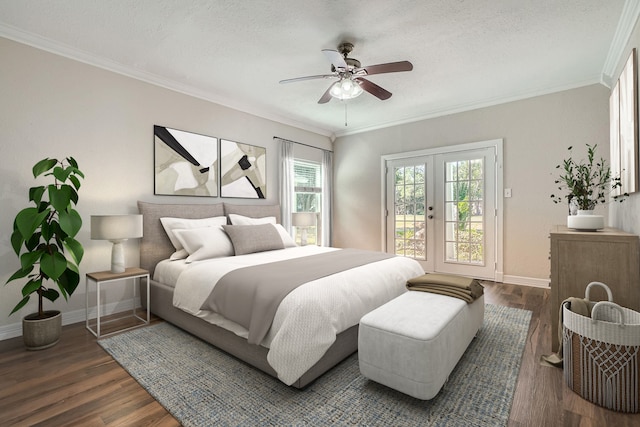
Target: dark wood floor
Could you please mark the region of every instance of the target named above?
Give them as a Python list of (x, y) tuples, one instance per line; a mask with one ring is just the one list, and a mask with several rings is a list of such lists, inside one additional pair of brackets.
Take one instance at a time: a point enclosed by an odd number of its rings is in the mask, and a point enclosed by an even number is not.
[[(179, 426), (178, 422), (170, 415), (97, 344), (95, 338), (80, 323), (64, 327), (62, 340), (52, 348), (36, 352), (25, 351), (20, 337), (0, 342), (0, 426)], [(621, 414), (601, 408), (582, 399), (564, 386), (561, 369), (540, 366), (539, 361), (541, 355), (549, 353), (551, 332), (550, 328), (549, 291), (537, 288), (501, 284), (486, 283), (486, 302), (531, 310), (533, 315), (509, 422), (509, 426), (640, 426), (640, 415)]]

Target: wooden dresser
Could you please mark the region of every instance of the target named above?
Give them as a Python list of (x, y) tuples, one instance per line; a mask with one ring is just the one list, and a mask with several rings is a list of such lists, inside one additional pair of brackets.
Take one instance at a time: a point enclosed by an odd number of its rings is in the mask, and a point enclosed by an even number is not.
[[(551, 286), (552, 352), (559, 349), (558, 328), (560, 303), (568, 297), (584, 297), (586, 285), (593, 281), (603, 282), (611, 289), (615, 303), (640, 312), (640, 259), (639, 236), (609, 227), (597, 232), (578, 232), (559, 225), (553, 227), (550, 233)], [(606, 293), (598, 287), (597, 292), (591, 291), (589, 296), (592, 301), (606, 300)]]

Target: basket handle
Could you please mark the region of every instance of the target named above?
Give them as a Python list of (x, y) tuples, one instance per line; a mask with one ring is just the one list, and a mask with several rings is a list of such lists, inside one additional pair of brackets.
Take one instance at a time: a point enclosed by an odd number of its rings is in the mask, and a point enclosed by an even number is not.
[(585, 291), (585, 300), (590, 301), (589, 295), (591, 287), (592, 288), (598, 286), (603, 287), (607, 294), (608, 300), (609, 302), (613, 302), (612, 292), (611, 291), (609, 287), (605, 284), (601, 282), (595, 282), (595, 281), (588, 284)]
[(612, 302), (606, 301), (600, 301), (595, 304), (592, 309), (592, 321), (594, 324), (597, 320), (597, 313), (601, 307), (609, 307), (616, 310), (620, 315), (620, 322), (618, 323), (621, 327), (625, 326), (625, 315), (623, 309), (619, 305)]

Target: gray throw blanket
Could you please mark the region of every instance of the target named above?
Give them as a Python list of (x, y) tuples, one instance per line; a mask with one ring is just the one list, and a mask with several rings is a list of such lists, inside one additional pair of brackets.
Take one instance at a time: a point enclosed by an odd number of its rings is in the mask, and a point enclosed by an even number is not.
[(356, 267), (394, 257), (386, 253), (348, 249), (343, 249), (330, 252), (237, 269), (226, 274), (217, 282), (212, 292), (201, 307), (201, 309), (214, 311), (248, 329), (248, 342), (252, 344), (260, 344), (268, 332), (280, 303), (289, 293), (302, 284)]

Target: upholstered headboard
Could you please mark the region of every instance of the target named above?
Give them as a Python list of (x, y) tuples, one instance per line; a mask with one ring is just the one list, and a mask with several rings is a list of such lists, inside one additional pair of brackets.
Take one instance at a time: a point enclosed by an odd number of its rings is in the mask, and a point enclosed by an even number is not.
[(138, 201), (138, 208), (143, 217), (143, 236), (140, 243), (140, 267), (149, 271), (152, 276), (156, 265), (159, 261), (169, 258), (175, 250), (160, 221), (161, 217), (189, 218), (196, 219), (227, 215), (232, 213), (255, 218), (275, 215), (277, 222), (280, 222), (280, 205), (238, 205), (218, 203), (214, 204), (160, 204)]

